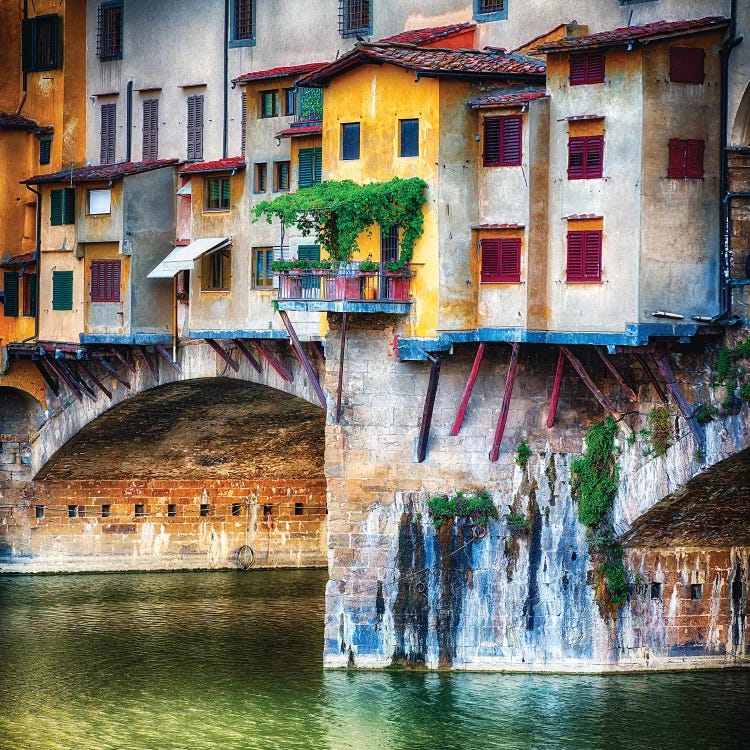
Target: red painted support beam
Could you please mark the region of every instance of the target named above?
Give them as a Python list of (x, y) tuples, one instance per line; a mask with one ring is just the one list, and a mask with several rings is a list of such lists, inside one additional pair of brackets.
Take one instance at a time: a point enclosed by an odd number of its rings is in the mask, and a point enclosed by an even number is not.
[(112, 398), (112, 394), (110, 390), (106, 388), (93, 371), (83, 360), (78, 362), (79, 367), (83, 370), (99, 389), (111, 400)]
[(110, 363), (103, 357), (96, 357), (97, 361), (111, 374), (113, 378), (129, 389), (131, 389), (130, 383), (122, 377)]
[(342, 322), (340, 346), (340, 356), (338, 378), (337, 395), (336, 424), (340, 424), (342, 399), (343, 379), (345, 352), (346, 329), (347, 323), (347, 313), (343, 311), (342, 318)]
[(154, 379), (155, 379), (158, 384), (160, 381), (158, 368), (151, 358), (147, 351), (145, 346), (141, 346), (140, 349), (142, 355)]
[(682, 415), (689, 427), (697, 443), (702, 446), (704, 440), (704, 436), (690, 406), (684, 396), (678, 384), (666, 354), (652, 355), (666, 386), (672, 394), (679, 408)]
[(77, 370), (75, 362), (72, 360), (61, 360), (57, 363), (68, 370), (68, 372), (74, 380), (81, 390), (83, 394), (87, 396), (91, 401), (96, 401), (98, 397), (94, 389), (89, 386)]
[(547, 428), (552, 428), (555, 422), (562, 377), (566, 358), (563, 352), (559, 351), (550, 403), (549, 411), (547, 419)]
[(269, 365), (281, 378), (287, 382), (292, 382), (294, 379), (293, 374), (281, 363), (279, 359), (266, 349), (260, 341), (250, 340), (250, 342), (262, 357), (267, 361)]
[(33, 359), (34, 364), (39, 371), (43, 378), (54, 394), (55, 396), (59, 396), (59, 382), (55, 380), (52, 374), (47, 369), (42, 361), (38, 357)]
[(157, 351), (161, 356), (178, 374), (182, 375), (182, 369), (180, 365), (172, 359), (171, 355), (167, 351), (164, 346), (160, 345), (156, 345), (155, 347)]
[(666, 405), (668, 402), (666, 394), (661, 385), (642, 354), (636, 353), (636, 358), (645, 372), (656, 391), (662, 403)]
[(217, 355), (227, 363), (235, 372), (239, 372), (239, 363), (233, 358), (227, 352), (219, 343), (212, 339), (204, 339), (205, 342), (215, 351)]
[(455, 437), (459, 434), (468, 404), (473, 390), (485, 349), (485, 342), (479, 344), (471, 371), (460, 402), (456, 418), (450, 434)]
[(494, 462), (498, 460), (500, 447), (506, 424), (515, 377), (519, 354), (519, 342), (512, 342), (511, 358), (505, 384), (503, 399), (497, 425), (494, 436), (492, 449), (489, 455), (490, 460)]
[(327, 403), (325, 395), (321, 387), (316, 374), (312, 367), (300, 342), (286, 311), (280, 309), (279, 314), (290, 337), (292, 344), (296, 351), (302, 365), (319, 400), (323, 410), (327, 409)]
[(256, 371), (259, 375), (262, 371), (261, 365), (241, 339), (233, 339), (233, 341), (239, 351)]
[(436, 357), (426, 353), (431, 362), (431, 368), (425, 400), (417, 447), (417, 462), (421, 463), (425, 461), (430, 429), (441, 366), (441, 359), (440, 354)]
[(81, 400), (83, 395), (77, 384), (73, 381), (69, 375), (60, 368), (58, 364), (53, 358), (45, 359), (46, 365), (57, 375), (60, 380), (64, 382), (76, 400)]
[(638, 402), (638, 396), (626, 382), (622, 376), (608, 357), (599, 347), (595, 346), (594, 348), (607, 369), (613, 376), (627, 396), (632, 403)]
[(325, 356), (319, 341), (311, 341), (310, 344), (314, 353), (322, 365), (325, 365)]
[(135, 366), (130, 362), (129, 358), (121, 354), (115, 347), (111, 347), (110, 352), (119, 360), (124, 364), (131, 373), (136, 374), (137, 371)]

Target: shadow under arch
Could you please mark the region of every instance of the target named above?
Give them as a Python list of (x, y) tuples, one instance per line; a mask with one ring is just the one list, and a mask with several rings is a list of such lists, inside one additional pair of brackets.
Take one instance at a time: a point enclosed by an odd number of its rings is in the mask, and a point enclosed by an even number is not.
[(731, 143), (741, 146), (750, 146), (750, 86), (749, 84), (743, 95), (737, 110), (733, 126), (731, 129)]
[(39, 428), (45, 420), (45, 411), (41, 403), (33, 396), (27, 392), (18, 388), (0, 385), (0, 439), (4, 436), (27, 436)]

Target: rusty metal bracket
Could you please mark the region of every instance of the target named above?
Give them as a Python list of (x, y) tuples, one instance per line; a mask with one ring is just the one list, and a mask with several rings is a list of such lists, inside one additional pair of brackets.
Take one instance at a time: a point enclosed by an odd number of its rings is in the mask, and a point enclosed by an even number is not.
[(485, 349), (485, 342), (479, 344), (471, 371), (460, 402), (455, 421), (450, 434), (455, 437), (459, 434), (465, 414), (478, 374)]
[(490, 461), (495, 462), (499, 459), (499, 451), (506, 425), (518, 361), (520, 347), (519, 342), (513, 342), (511, 346), (511, 357), (508, 372), (506, 378), (503, 399), (493, 440), (493, 445), (489, 455)]

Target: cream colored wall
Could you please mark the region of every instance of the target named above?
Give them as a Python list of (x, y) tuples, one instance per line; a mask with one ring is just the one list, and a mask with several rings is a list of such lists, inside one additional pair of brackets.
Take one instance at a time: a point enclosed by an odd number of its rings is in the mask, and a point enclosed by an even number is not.
[(76, 225), (78, 242), (85, 243), (114, 242), (121, 244), (123, 239), (123, 180), (113, 183), (111, 190), (111, 209), (109, 214), (95, 215), (88, 215), (88, 190), (108, 189), (108, 183), (88, 183), (80, 184), (77, 188), (77, 218)]
[[(86, 311), (86, 320), (85, 333), (92, 334), (107, 334), (112, 335), (129, 333), (130, 309), (130, 298), (128, 293), (130, 270), (130, 257), (119, 255), (119, 243), (113, 242), (87, 243), (85, 250), (84, 268), (85, 272), (84, 289), (84, 303)], [(119, 260), (121, 264), (120, 277), (120, 302), (92, 302), (90, 293), (91, 285), (91, 264), (92, 260)]]

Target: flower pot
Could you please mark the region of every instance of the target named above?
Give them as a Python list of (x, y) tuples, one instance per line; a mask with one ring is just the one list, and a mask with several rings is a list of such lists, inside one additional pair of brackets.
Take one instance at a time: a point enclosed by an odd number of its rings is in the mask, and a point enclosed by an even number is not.
[(361, 295), (361, 280), (356, 277), (338, 276), (327, 279), (327, 295), (328, 299), (360, 299)]
[(279, 278), (279, 298), (288, 299), (297, 299), (302, 297), (302, 279), (300, 275), (281, 274)]
[(400, 277), (392, 276), (388, 278), (388, 299), (393, 300), (409, 300), (409, 277)]

